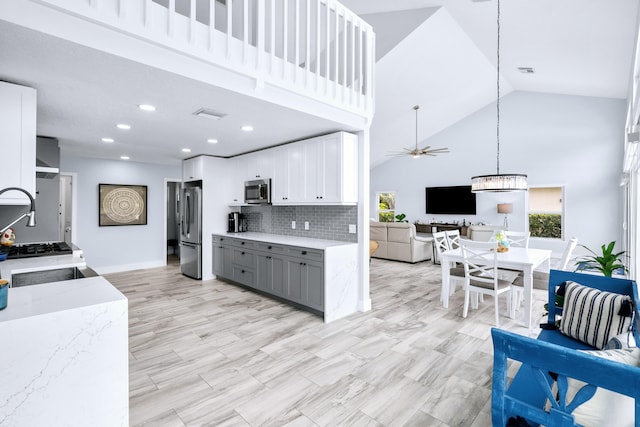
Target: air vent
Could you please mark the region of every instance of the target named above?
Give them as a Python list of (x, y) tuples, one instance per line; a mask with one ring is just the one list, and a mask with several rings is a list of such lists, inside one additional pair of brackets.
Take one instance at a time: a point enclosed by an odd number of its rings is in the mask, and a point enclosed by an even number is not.
[(226, 116), (225, 114), (206, 108), (205, 109), (204, 107), (197, 110), (193, 113), (193, 115), (210, 118), (210, 119), (219, 120)]

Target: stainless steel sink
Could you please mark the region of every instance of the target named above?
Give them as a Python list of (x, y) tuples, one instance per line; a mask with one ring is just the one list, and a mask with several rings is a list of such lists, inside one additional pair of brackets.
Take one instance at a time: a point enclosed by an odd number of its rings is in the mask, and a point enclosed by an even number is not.
[(78, 279), (89, 277), (99, 276), (95, 271), (88, 267), (65, 267), (55, 269), (35, 271), (22, 273), (12, 274), (11, 281), (11, 287), (18, 287), (45, 283)]

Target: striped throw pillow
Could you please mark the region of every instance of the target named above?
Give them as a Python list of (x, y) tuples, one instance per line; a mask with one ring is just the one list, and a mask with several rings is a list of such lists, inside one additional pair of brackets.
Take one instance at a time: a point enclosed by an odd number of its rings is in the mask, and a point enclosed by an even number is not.
[(632, 323), (632, 310), (628, 310), (631, 300), (629, 296), (599, 290), (578, 284), (574, 282), (567, 282), (562, 317), (560, 327), (560, 332), (577, 340), (588, 344), (597, 349), (604, 349), (610, 338), (630, 330)]

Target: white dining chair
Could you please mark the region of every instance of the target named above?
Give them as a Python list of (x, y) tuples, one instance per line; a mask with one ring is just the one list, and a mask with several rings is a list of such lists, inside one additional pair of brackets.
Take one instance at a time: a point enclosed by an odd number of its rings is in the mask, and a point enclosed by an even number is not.
[(481, 295), (490, 295), (494, 297), (495, 319), (496, 327), (499, 327), (499, 296), (505, 294), (507, 297), (507, 311), (511, 317), (513, 315), (511, 308), (512, 285), (518, 274), (514, 271), (498, 269), (497, 262), (497, 242), (481, 242), (465, 240), (461, 242), (464, 263), (465, 279), (465, 296), (463, 308), (463, 318), (467, 317), (471, 293), (475, 293)]
[(434, 240), (434, 265), (440, 262), (439, 254), (449, 249), (449, 245), (444, 231), (440, 232), (432, 232), (432, 236)]
[(510, 246), (515, 247), (519, 247), (528, 248), (529, 245), (530, 233), (529, 231), (523, 232), (525, 231), (504, 231), (505, 235), (508, 241)]
[[(457, 265), (451, 265), (446, 267), (450, 268), (449, 269), (449, 295), (453, 295), (455, 291), (456, 286), (456, 282), (464, 282), (464, 267)], [(446, 236), (446, 232), (435, 232), (432, 234), (434, 239), (434, 245), (436, 250), (434, 253), (434, 259), (435, 257), (435, 252), (439, 254), (445, 251), (450, 249), (449, 242)]]
[(448, 242), (451, 249), (456, 249), (460, 247), (460, 237), (461, 239), (460, 231), (456, 229), (457, 230), (446, 230), (445, 233)]

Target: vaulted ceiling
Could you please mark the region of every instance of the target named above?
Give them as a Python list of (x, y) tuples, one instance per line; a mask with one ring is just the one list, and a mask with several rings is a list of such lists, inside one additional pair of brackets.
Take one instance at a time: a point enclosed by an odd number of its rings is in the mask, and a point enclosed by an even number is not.
[[(418, 139), (421, 147), (426, 139), (496, 100), (497, 26), (497, 0), (343, 0), (344, 4), (374, 26), (380, 47), (376, 73), (376, 113), (371, 130), (371, 166), (386, 161), (390, 151), (412, 147), (416, 140), (414, 105), (420, 105)], [(510, 1), (502, 0), (500, 23), (501, 30), (500, 51), (501, 96), (514, 90), (613, 98), (627, 98), (637, 30), (638, 0), (607, 1), (603, 0), (534, 0)], [(518, 67), (532, 67), (535, 72), (531, 74), (520, 73)]]

